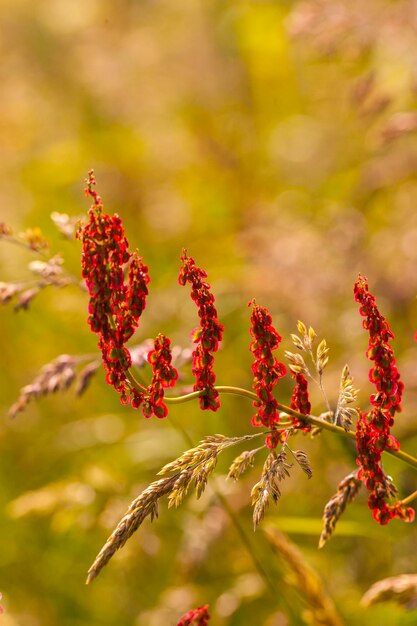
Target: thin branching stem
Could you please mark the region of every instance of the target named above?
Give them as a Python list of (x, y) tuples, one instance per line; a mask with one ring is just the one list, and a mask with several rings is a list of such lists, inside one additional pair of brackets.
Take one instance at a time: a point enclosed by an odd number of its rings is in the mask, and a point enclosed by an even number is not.
[[(356, 441), (355, 433), (352, 431), (346, 431), (341, 427), (321, 419), (312, 415), (305, 415), (298, 412), (285, 405), (278, 403), (278, 409), (296, 418), (300, 421), (347, 437)], [(214, 386), (219, 393), (237, 395), (245, 397), (257, 402), (258, 398), (255, 393), (247, 389), (231, 386)], [(198, 398), (204, 394), (206, 390), (199, 390), (181, 396), (173, 397), (165, 397), (164, 400), (167, 404), (181, 404)], [(386, 453), (396, 457), (416, 469), (417, 469), (417, 458), (413, 457), (402, 450), (385, 450)], [(144, 388), (136, 380), (128, 369), (127, 375), (130, 382), (138, 391), (143, 392)], [(279, 427), (286, 427), (288, 423), (282, 422)]]
[[(237, 387), (231, 386), (215, 386), (214, 388), (220, 393), (238, 395), (246, 397), (252, 400), (258, 401), (259, 400), (256, 394), (249, 390)], [(205, 390), (199, 390), (186, 394), (182, 396), (174, 397), (165, 397), (164, 401), (168, 403), (175, 404), (186, 402), (204, 395)]]
[(147, 388), (136, 379), (130, 370), (126, 370), (126, 377), (134, 389), (135, 388), (137, 391), (142, 392), (146, 392)]
[(406, 505), (407, 505), (416, 499), (417, 499), (417, 491), (415, 491), (405, 498), (401, 500), (401, 504)]
[[(341, 427), (321, 419), (312, 415), (305, 415), (298, 412), (285, 405), (278, 403), (278, 409), (296, 418), (302, 422), (336, 433), (356, 441), (355, 433), (352, 431), (346, 431)], [(256, 394), (249, 390), (231, 386), (216, 386), (215, 388), (220, 393), (237, 395), (246, 397), (252, 400), (258, 400)], [(385, 450), (386, 453), (399, 459), (416, 469), (417, 469), (417, 458), (414, 457), (401, 450)], [(205, 393), (204, 389), (177, 397), (165, 398), (165, 402), (173, 404), (177, 404), (190, 401), (203, 395)], [(279, 426), (284, 426), (281, 422)]]

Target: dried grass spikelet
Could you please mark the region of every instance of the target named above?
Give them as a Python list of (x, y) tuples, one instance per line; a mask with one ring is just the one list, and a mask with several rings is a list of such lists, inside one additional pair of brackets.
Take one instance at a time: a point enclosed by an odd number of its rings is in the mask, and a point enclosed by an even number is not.
[(259, 435), (248, 435), (241, 437), (228, 438), (222, 435), (218, 434), (204, 439), (195, 447), (184, 452), (180, 457), (164, 466), (160, 471), (159, 475), (171, 472), (176, 472), (171, 476), (160, 479), (150, 484), (130, 505), (127, 512), (107, 540), (88, 572), (86, 583), (90, 583), (108, 562), (116, 551), (121, 548), (148, 516), (151, 521), (158, 515), (158, 502), (161, 497), (168, 496), (168, 506), (179, 506), (183, 501), (192, 483), (194, 482), (198, 499), (206, 487), (208, 478), (216, 466), (218, 454), (228, 447), (253, 438)]
[[(78, 281), (66, 273), (63, 268), (63, 257), (58, 254), (46, 260), (37, 259), (29, 263), (28, 267), (31, 272), (37, 278), (34, 280), (28, 280), (16, 283), (0, 283), (0, 304), (8, 304), (11, 300), (15, 300), (14, 310), (18, 311), (22, 309), (27, 310), (31, 302), (39, 292), (47, 287), (52, 286), (59, 288), (64, 287)], [(23, 240), (18, 238), (12, 237), (10, 240), (36, 251), (32, 246)]]
[(93, 377), (102, 363), (98, 359), (87, 364), (78, 374), (75, 392), (77, 396), (81, 396), (86, 390), (90, 384)]
[(82, 216), (71, 216), (71, 217), (67, 214), (54, 211), (50, 214), (50, 218), (54, 223), (59, 232), (67, 239), (74, 239), (77, 225), (82, 218)]
[(213, 472), (216, 466), (218, 455), (226, 448), (253, 437), (249, 436), (229, 438), (217, 433), (216, 435), (205, 437), (196, 447), (186, 451), (177, 459), (167, 464), (157, 473), (161, 475), (171, 472), (179, 472), (177, 481), (172, 491), (168, 496), (169, 506), (178, 506), (182, 502), (188, 491), (190, 484), (194, 481), (197, 494), (197, 498), (200, 498), (206, 487), (209, 475)]
[(321, 376), (327, 364), (329, 359), (328, 355), (329, 349), (327, 346), (327, 343), (325, 339), (322, 339), (317, 348), (316, 355), (316, 367), (317, 373)]
[(291, 474), (288, 472), (291, 465), (285, 462), (287, 457), (285, 448), (277, 455), (271, 452), (268, 456), (264, 464), (260, 479), (254, 486), (251, 492), (252, 504), (254, 508), (253, 513), (253, 521), (255, 530), (264, 517), (267, 506), (268, 507), (270, 498), (276, 504), (281, 496), (281, 492), (278, 483)]
[(319, 548), (323, 547), (333, 532), (337, 522), (346, 508), (347, 504), (353, 500), (357, 494), (362, 484), (361, 480), (357, 476), (359, 471), (355, 471), (346, 476), (339, 484), (337, 492), (325, 506), (323, 514), (323, 529), (319, 541)]
[(33, 228), (28, 228), (24, 231), (19, 234), (15, 239), (26, 244), (28, 248), (37, 252), (44, 251), (49, 249), (49, 245), (48, 241), (44, 236), (40, 228), (38, 226)]
[(42, 280), (35, 286), (28, 288), (28, 282), (14, 283), (0, 282), (0, 304), (7, 304), (13, 300), (16, 299), (14, 310), (18, 311), (22, 309), (26, 310), (32, 300), (39, 292), (42, 287), (46, 286)]
[(216, 456), (219, 452), (219, 448), (224, 449), (225, 446), (231, 445), (231, 438), (228, 438), (220, 434), (206, 437), (199, 443), (199, 445), (186, 451), (179, 457), (173, 461), (165, 465), (158, 473), (159, 476), (171, 472), (180, 471), (184, 469), (189, 469), (201, 464)]
[(116, 551), (120, 549), (148, 516), (152, 520), (158, 516), (158, 500), (165, 495), (171, 492), (178, 477), (174, 476), (158, 480), (150, 484), (130, 505), (127, 512), (109, 537), (97, 556), (94, 562), (88, 571), (86, 582), (87, 585), (96, 577), (101, 570), (108, 562)]
[[(99, 360), (91, 360), (92, 357), (68, 355), (64, 354), (59, 356), (51, 362), (43, 366), (39, 373), (31, 383), (23, 387), (17, 400), (9, 409), (9, 415), (14, 418), (17, 414), (25, 409), (30, 401), (37, 398), (68, 389), (77, 380), (76, 394), (80, 395), (85, 391), (98, 368), (100, 364)], [(88, 358), (91, 361), (77, 374), (77, 366)]]
[(312, 346), (314, 341), (317, 336), (313, 328), (310, 326), (308, 331), (306, 325), (302, 321), (298, 320), (297, 325), (297, 329), (301, 336), (301, 338), (295, 334), (291, 334), (291, 338), (294, 344), (298, 349), (309, 352), (312, 350)]
[(345, 431), (349, 431), (352, 424), (352, 417), (357, 414), (357, 410), (348, 406), (356, 400), (359, 390), (353, 386), (353, 378), (351, 377), (348, 365), (346, 364), (342, 370), (339, 394), (334, 419), (334, 423), (340, 422)]
[[(308, 353), (315, 367), (317, 373), (321, 379), (324, 370), (329, 360), (328, 355), (329, 349), (326, 340), (322, 339), (318, 346), (315, 355), (313, 351), (313, 345), (317, 337), (315, 330), (311, 326), (307, 329), (306, 325), (302, 321), (298, 321), (297, 326), (297, 330), (301, 336), (293, 334), (290, 335), (295, 347)], [(296, 373), (300, 373), (312, 377), (310, 372), (302, 356), (288, 351), (284, 353), (290, 363), (290, 369)]]
[[(31, 400), (57, 392), (64, 391), (74, 384), (76, 396), (81, 396), (89, 386), (94, 376), (101, 365), (101, 359), (97, 359), (91, 355), (69, 355), (63, 354), (41, 368), (40, 372), (31, 383), (23, 387), (17, 400), (9, 410), (9, 414), (12, 418), (25, 409)], [(153, 341), (148, 339), (131, 348), (132, 361), (138, 369), (147, 365), (147, 354), (153, 346)], [(189, 349), (183, 350), (177, 347), (176, 357), (181, 363), (187, 361)], [(1, 301), (2, 287), (6, 283), (0, 283), (0, 303)], [(87, 364), (80, 368), (82, 362)]]
[(9, 303), (14, 297), (16, 295), (21, 291), (21, 285), (18, 283), (14, 283), (0, 282), (0, 303), (5, 304)]
[(312, 477), (313, 473), (311, 465), (305, 452), (301, 450), (290, 450), (298, 464), (309, 479)]
[(32, 382), (21, 389), (19, 397), (9, 410), (9, 416), (16, 417), (17, 413), (25, 409), (30, 400), (59, 391), (67, 389), (73, 382), (75, 375), (75, 370), (77, 363), (76, 357), (64, 354), (58, 357), (53, 361), (43, 366), (39, 373)]
[(304, 359), (301, 354), (293, 353), (289, 351), (285, 351), (285, 356), (289, 362), (289, 366), (290, 370), (294, 373), (300, 373), (307, 377), (311, 378), (311, 374), (306, 363), (305, 363)]
[(361, 599), (361, 604), (366, 607), (382, 602), (393, 601), (397, 603), (407, 610), (412, 610), (417, 609), (417, 574), (405, 574), (384, 579), (379, 581), (371, 586)]
[(168, 507), (170, 508), (173, 506), (177, 507), (181, 505), (188, 492), (189, 487), (193, 477), (193, 471), (188, 469), (182, 469), (179, 473), (168, 495)]
[(326, 591), (318, 574), (306, 561), (302, 553), (288, 538), (275, 528), (269, 525), (262, 529), (268, 541), (272, 547), (285, 561), (290, 568), (294, 576), (292, 583), (304, 600), (307, 606), (302, 613), (303, 620), (310, 626), (343, 626), (332, 599)]
[(245, 451), (233, 460), (228, 472), (227, 478), (231, 478), (237, 481), (244, 472), (248, 469), (254, 467), (254, 458), (256, 453), (261, 450), (265, 448), (265, 446), (262, 446), (255, 449)]

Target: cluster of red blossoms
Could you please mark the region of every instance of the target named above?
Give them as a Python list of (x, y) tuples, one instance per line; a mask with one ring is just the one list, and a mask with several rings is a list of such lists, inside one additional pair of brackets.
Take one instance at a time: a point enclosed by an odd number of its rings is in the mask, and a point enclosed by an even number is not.
[(210, 618), (208, 611), (208, 605), (205, 605), (189, 611), (178, 621), (177, 626), (189, 626), (193, 625), (198, 626), (208, 626), (208, 622)]
[(404, 386), (400, 379), (394, 355), (389, 342), (394, 336), (387, 321), (379, 312), (374, 297), (369, 291), (366, 279), (360, 275), (354, 287), (355, 300), (360, 304), (360, 314), (364, 317), (363, 326), (369, 333), (369, 343), (367, 357), (375, 363), (369, 373), (369, 378), (376, 388), (376, 393), (371, 395), (370, 400), (373, 409), (366, 413), (359, 413), (356, 430), (356, 438), (358, 454), (357, 462), (360, 466), (359, 475), (370, 492), (368, 504), (373, 513), (374, 519), (381, 524), (386, 524), (395, 517), (408, 522), (414, 520), (414, 511), (400, 502), (389, 503), (395, 491), (390, 480), (382, 469), (381, 460), (383, 451), (387, 449), (399, 450), (399, 443), (390, 433), (390, 429), (393, 425), (395, 413), (401, 411), (401, 399)]
[[(311, 412), (311, 404), (309, 400), (308, 385), (308, 381), (301, 372), (292, 372), (292, 376), (296, 383), (293, 392), (291, 400), (290, 408), (304, 415), (309, 415)], [(306, 431), (311, 431), (311, 426), (306, 424), (302, 424), (299, 419), (293, 417), (292, 420), (294, 427)]]
[[(94, 188), (95, 179), (91, 171), (87, 180), (86, 194), (93, 198), (94, 202), (89, 212), (89, 221), (77, 231), (77, 237), (83, 242), (82, 271), (90, 296), (88, 321), (92, 330), (98, 335), (100, 348), (106, 373), (106, 381), (119, 391), (122, 404), (131, 403), (134, 408), (138, 408), (144, 403), (143, 411), (146, 418), (153, 414), (159, 417), (164, 417), (168, 411), (163, 403), (163, 388), (174, 385), (178, 375), (171, 365), (170, 341), (161, 335), (155, 341), (155, 349), (150, 353), (148, 358), (153, 368), (153, 379), (147, 390), (142, 392), (133, 384), (129, 371), (131, 364), (131, 355), (125, 344), (131, 338), (138, 326), (140, 317), (145, 307), (149, 281), (148, 270), (136, 253), (130, 253), (121, 219), (116, 215), (111, 216), (103, 212), (103, 203)], [(124, 274), (128, 263), (127, 282)]]
[(155, 415), (159, 418), (163, 418), (167, 416), (168, 411), (166, 406), (163, 401), (164, 395), (164, 388), (173, 387), (178, 379), (178, 371), (171, 365), (172, 357), (170, 346), (170, 340), (162, 334), (159, 334), (154, 342), (154, 349), (148, 353), (147, 361), (151, 364), (153, 374), (151, 383), (147, 390), (147, 394), (144, 401), (143, 412), (146, 418)]
[(268, 435), (266, 443), (269, 448), (275, 448), (280, 440), (280, 432), (276, 429), (280, 419), (277, 400), (273, 397), (273, 390), (279, 379), (285, 376), (286, 372), (285, 365), (277, 360), (273, 355), (273, 351), (278, 348), (282, 338), (272, 325), (272, 318), (267, 309), (258, 305), (254, 301), (249, 303), (249, 306), (253, 305), (251, 319), (251, 326), (250, 333), (254, 340), (250, 345), (250, 349), (256, 359), (252, 366), (254, 381), (253, 385), (258, 399), (253, 404), (258, 410), (252, 419), (252, 425), (257, 426), (267, 426), (272, 432)]
[(205, 390), (205, 394), (199, 398), (201, 409), (205, 410), (209, 409), (215, 411), (220, 407), (219, 392), (214, 388), (215, 376), (213, 369), (214, 359), (213, 355), (218, 349), (219, 343), (222, 339), (224, 327), (219, 321), (217, 311), (214, 305), (215, 298), (211, 292), (209, 283), (205, 281), (207, 274), (204, 270), (196, 266), (193, 258), (188, 256), (184, 249), (181, 257), (182, 263), (178, 280), (183, 287), (187, 282), (191, 284), (191, 298), (197, 304), (200, 321), (200, 327), (193, 331), (193, 341), (197, 345), (193, 353), (192, 372), (196, 379), (194, 386), (195, 391)]
[[(175, 385), (179, 374), (172, 364), (172, 357), (169, 339), (161, 334), (155, 339), (154, 348), (147, 356), (152, 368), (152, 382), (147, 388), (138, 384), (130, 373), (131, 357), (126, 345), (138, 326), (140, 317), (145, 307), (149, 280), (148, 269), (137, 254), (129, 252), (127, 239), (120, 218), (116, 215), (110, 216), (104, 212), (101, 198), (94, 189), (95, 179), (91, 171), (87, 180), (86, 194), (93, 199), (87, 224), (79, 228), (77, 235), (83, 244), (82, 271), (90, 295), (88, 323), (98, 336), (107, 380), (119, 392), (122, 404), (131, 403), (134, 408), (142, 407), (145, 417), (155, 415), (160, 418), (167, 416), (167, 408), (164, 402), (164, 389)], [(367, 356), (373, 363), (368, 376), (377, 389), (370, 397), (372, 408), (368, 413), (359, 413), (356, 430), (359, 475), (370, 492), (368, 503), (377, 522), (385, 524), (395, 517), (411, 522), (415, 511), (393, 498), (396, 492), (391, 480), (384, 472), (382, 466), (382, 454), (384, 450), (399, 450), (399, 443), (391, 434), (395, 413), (400, 411), (403, 387), (390, 343), (393, 334), (386, 320), (379, 312), (365, 278), (360, 275), (354, 287), (355, 300), (360, 304), (360, 314), (364, 317), (363, 326), (369, 333), (369, 344)], [(200, 326), (193, 333), (194, 344), (192, 372), (195, 378), (194, 390), (204, 392), (200, 397), (200, 408), (216, 411), (220, 407), (219, 394), (215, 387), (214, 354), (218, 349), (224, 328), (219, 321), (207, 275), (184, 250), (181, 257), (182, 263), (178, 280), (181, 285), (191, 284), (191, 297), (198, 307)], [(284, 440), (285, 432), (279, 430), (280, 415), (273, 391), (279, 379), (285, 376), (287, 368), (272, 355), (283, 340), (272, 324), (272, 319), (267, 309), (253, 302), (250, 333), (253, 339), (250, 349), (255, 358), (252, 369), (257, 400), (253, 403), (257, 410), (251, 421), (254, 426), (266, 426), (270, 431), (266, 440), (267, 446), (272, 449)], [(296, 383), (291, 401), (291, 408), (307, 416), (311, 410), (307, 381), (302, 373), (293, 371), (292, 375)], [(311, 428), (293, 417), (293, 427), (304, 430)]]

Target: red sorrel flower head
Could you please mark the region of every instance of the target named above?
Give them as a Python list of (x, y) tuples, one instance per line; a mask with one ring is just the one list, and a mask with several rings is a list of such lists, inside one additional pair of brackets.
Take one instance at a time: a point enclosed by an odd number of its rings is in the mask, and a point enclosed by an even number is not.
[(370, 492), (368, 504), (372, 511), (374, 519), (384, 525), (394, 518), (410, 521), (414, 518), (414, 510), (397, 502), (393, 504), (389, 502), (395, 495), (395, 488), (382, 469), (381, 460), (383, 451), (387, 449), (399, 450), (399, 443), (390, 433), (390, 429), (393, 425), (395, 413), (401, 411), (401, 399), (404, 386), (400, 378), (392, 348), (389, 343), (394, 336), (387, 321), (379, 312), (374, 296), (370, 293), (366, 278), (360, 275), (354, 287), (355, 300), (360, 304), (360, 314), (364, 317), (363, 326), (369, 333), (367, 356), (374, 363), (369, 372), (369, 379), (375, 386), (377, 392), (370, 397), (372, 408), (368, 413), (359, 413), (356, 429), (356, 439), (358, 454), (357, 462), (360, 467), (359, 475)]
[(208, 626), (208, 622), (210, 618), (208, 611), (208, 605), (205, 605), (189, 611), (181, 617), (176, 626)]
[(147, 358), (152, 367), (153, 375), (151, 383), (147, 390), (147, 395), (144, 402), (143, 411), (144, 416), (147, 417), (154, 415), (159, 418), (165, 418), (168, 412), (166, 405), (163, 401), (164, 397), (164, 388), (173, 387), (178, 379), (178, 371), (171, 365), (172, 357), (170, 345), (170, 341), (166, 336), (159, 334), (154, 342), (154, 349), (150, 351)]
[(266, 442), (269, 448), (275, 448), (280, 439), (277, 429), (279, 418), (278, 403), (272, 392), (279, 379), (286, 375), (285, 365), (277, 360), (273, 355), (273, 351), (278, 348), (282, 338), (272, 325), (272, 319), (267, 309), (256, 304), (255, 301), (251, 301), (248, 306), (252, 306), (251, 325), (250, 333), (254, 340), (250, 343), (250, 350), (254, 355), (255, 361), (252, 365), (254, 380), (253, 386), (259, 399), (253, 403), (258, 410), (252, 419), (252, 425), (257, 426), (266, 426), (273, 431), (267, 438)]
[[(304, 375), (300, 372), (295, 372), (291, 372), (292, 377), (296, 382), (292, 395), (290, 407), (291, 408), (305, 415), (309, 415), (311, 411), (311, 404), (309, 400), (308, 386), (308, 382)], [(306, 431), (311, 431), (311, 426), (302, 424), (297, 418), (291, 417), (294, 427)]]
[(214, 304), (215, 299), (210, 289), (210, 284), (206, 281), (207, 273), (202, 269), (196, 266), (193, 258), (188, 256), (184, 249), (181, 257), (182, 263), (179, 276), (179, 283), (184, 286), (187, 282), (191, 284), (191, 297), (197, 306), (200, 319), (200, 327), (193, 331), (193, 341), (197, 345), (192, 355), (193, 359), (192, 372), (196, 379), (194, 386), (194, 391), (205, 390), (205, 394), (200, 397), (200, 407), (204, 410), (209, 409), (215, 411), (220, 407), (219, 394), (214, 387), (215, 375), (213, 370), (214, 360), (213, 353), (217, 352), (219, 343), (222, 339), (224, 327), (219, 321), (217, 311)]
[[(124, 345), (133, 334), (138, 326), (140, 316), (144, 308), (148, 291), (147, 286), (149, 282), (148, 269), (136, 253), (130, 253), (122, 222), (118, 215), (111, 216), (104, 212), (102, 200), (95, 190), (95, 179), (92, 170), (88, 175), (86, 193), (94, 201), (89, 212), (89, 221), (77, 230), (77, 236), (82, 242), (82, 271), (90, 296), (88, 321), (93, 331), (98, 335), (104, 366), (107, 373), (106, 379), (121, 395), (121, 402), (125, 404), (129, 402), (132, 395), (132, 405), (138, 407), (143, 400), (143, 395), (135, 390), (130, 383), (127, 372), (131, 364), (130, 353)], [(128, 280), (125, 280), (124, 269), (129, 262)]]

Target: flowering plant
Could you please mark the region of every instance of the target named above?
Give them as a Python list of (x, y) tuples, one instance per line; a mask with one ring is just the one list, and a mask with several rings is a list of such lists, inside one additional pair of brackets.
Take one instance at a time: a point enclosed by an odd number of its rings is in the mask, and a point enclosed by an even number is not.
[[(236, 480), (255, 463), (255, 457), (265, 453), (261, 475), (251, 491), (254, 528), (260, 524), (271, 501), (276, 504), (280, 498), (283, 480), (291, 473), (294, 461), (310, 480), (313, 470), (305, 452), (291, 444), (297, 434), (316, 435), (323, 429), (356, 441), (357, 467), (339, 483), (336, 493), (325, 506), (319, 546), (323, 546), (334, 531), (337, 521), (363, 484), (369, 492), (368, 505), (376, 522), (383, 526), (395, 518), (410, 523), (414, 518), (414, 511), (409, 505), (417, 496), (417, 491), (401, 499), (392, 479), (383, 470), (383, 454), (391, 454), (417, 469), (417, 460), (404, 452), (391, 432), (396, 414), (400, 412), (404, 388), (390, 343), (393, 337), (389, 324), (379, 310), (365, 277), (359, 275), (354, 287), (354, 296), (370, 339), (366, 356), (373, 362), (368, 376), (376, 391), (369, 398), (370, 410), (363, 411), (355, 406), (358, 393), (347, 365), (343, 368), (336, 407), (331, 408), (324, 390), (323, 373), (327, 365), (329, 349), (325, 340), (318, 341), (315, 330), (298, 320), (297, 333), (290, 336), (297, 352), (285, 351), (288, 368), (276, 355), (282, 340), (267, 308), (251, 300), (250, 327), (253, 383), (251, 389), (216, 384), (215, 356), (220, 347), (225, 329), (219, 318), (207, 273), (183, 249), (178, 281), (183, 286), (189, 285), (191, 298), (197, 307), (199, 325), (192, 334), (191, 372), (195, 381), (192, 390), (175, 396), (166, 392), (177, 385), (179, 377), (170, 339), (160, 332), (151, 343), (142, 344), (139, 353), (127, 345), (137, 331), (146, 304), (150, 279), (148, 268), (137, 252), (131, 252), (121, 218), (105, 212), (102, 200), (96, 191), (94, 173), (89, 172), (86, 193), (93, 201), (87, 222), (79, 225), (76, 234), (82, 245), (82, 275), (89, 295), (88, 324), (97, 337), (107, 381), (118, 392), (121, 403), (141, 410), (144, 417), (167, 418), (169, 406), (199, 400), (201, 410), (216, 412), (221, 408), (221, 394), (236, 394), (250, 399), (255, 410), (251, 424), (260, 430), (232, 438), (219, 434), (208, 436), (159, 471), (162, 477), (153, 482), (135, 498), (97, 556), (88, 573), (87, 583), (91, 582), (145, 520), (157, 517), (159, 500), (166, 495), (169, 506), (180, 506), (192, 485), (200, 498), (222, 452), (228, 448), (263, 437), (264, 444), (240, 453), (229, 466), (228, 478)], [(77, 366), (83, 359), (63, 355), (46, 367), (32, 384), (25, 387), (11, 410), (12, 416), (24, 409), (32, 397), (68, 387), (78, 376), (78, 392), (82, 393), (99, 367), (93, 358), (77, 375)], [(19, 293), (19, 288), (3, 284), (0, 292), (3, 303), (19, 297), (17, 308), (26, 307), (39, 290), (47, 286), (62, 286), (76, 282), (64, 273), (55, 257), (42, 262), (40, 283), (31, 294)], [(317, 417), (312, 414), (309, 390), (310, 382), (318, 384), (328, 410)], [(185, 614), (177, 624), (207, 624), (209, 616), (205, 605)], [(295, 382), (288, 406), (282, 400), (281, 380), (289, 376)], [(44, 246), (41, 235), (26, 237), (26, 245), (43, 254)], [(151, 367), (151, 382), (143, 383), (139, 369), (146, 363)], [(275, 534), (270, 540), (297, 561), (296, 557)], [(0, 233), (3, 238), (13, 240), (12, 231), (3, 224)]]

